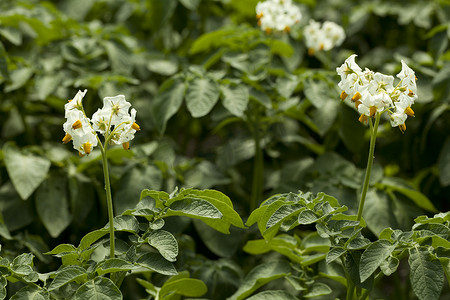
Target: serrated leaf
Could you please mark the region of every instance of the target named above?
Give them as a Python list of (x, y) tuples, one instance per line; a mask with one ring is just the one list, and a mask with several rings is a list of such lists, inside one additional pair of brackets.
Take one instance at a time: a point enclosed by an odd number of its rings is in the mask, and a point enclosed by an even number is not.
[(85, 269), (81, 267), (75, 266), (68, 266), (58, 271), (55, 277), (52, 282), (48, 288), (49, 291), (51, 291), (61, 287), (70, 282), (75, 281), (80, 279), (85, 280), (87, 279), (87, 273)]
[(189, 83), (186, 95), (186, 101), (187, 107), (193, 118), (199, 118), (204, 116), (208, 114), (212, 109), (218, 100), (220, 93), (215, 82), (210, 79), (206, 78), (196, 78), (191, 82)]
[(148, 243), (152, 246), (157, 249), (162, 256), (169, 261), (174, 262), (178, 254), (178, 245), (177, 241), (173, 235), (169, 232), (164, 230), (157, 230), (150, 233), (148, 237)]
[(290, 264), (286, 261), (270, 261), (264, 264), (259, 265), (252, 269), (247, 275), (239, 288), (228, 300), (240, 300), (244, 299), (257, 289), (267, 283), (271, 281), (282, 277), (287, 275), (290, 271)]
[(408, 262), (410, 266), (410, 281), (414, 292), (420, 300), (430, 300), (439, 299), (444, 281), (444, 272), (440, 262), (430, 254), (427, 248), (423, 247), (413, 247), (409, 249), (409, 255)]
[(176, 294), (188, 297), (199, 297), (203, 295), (207, 292), (207, 286), (201, 280), (188, 278), (183, 278), (176, 280), (171, 280), (170, 282), (166, 282), (161, 288), (158, 295), (162, 299), (167, 295)]
[(172, 263), (168, 261), (164, 258), (158, 253), (147, 253), (138, 258), (138, 260), (136, 261), (136, 265), (137, 264), (144, 267), (161, 274), (166, 275), (176, 275), (177, 273), (176, 269), (175, 268)]
[(361, 282), (363, 282), (372, 275), (375, 271), (381, 264), (385, 260), (389, 257), (396, 247), (396, 244), (393, 244), (387, 240), (377, 240), (366, 248), (361, 257), (359, 268)]
[(109, 279), (104, 277), (96, 277), (96, 278), (88, 281), (78, 288), (75, 294), (75, 300), (122, 300), (123, 298), (121, 293), (117, 286)]
[(8, 174), (16, 190), (22, 199), (25, 200), (31, 195), (44, 180), (47, 175), (51, 163), (48, 159), (30, 154), (24, 154), (15, 146), (11, 143), (6, 143), (3, 147), (4, 160)]

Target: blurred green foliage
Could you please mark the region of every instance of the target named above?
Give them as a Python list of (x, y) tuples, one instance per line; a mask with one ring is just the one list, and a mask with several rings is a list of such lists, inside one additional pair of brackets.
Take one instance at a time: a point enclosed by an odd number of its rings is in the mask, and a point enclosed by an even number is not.
[[(82, 159), (67, 145), (61, 145), (64, 104), (80, 89), (89, 89), (83, 105), (90, 116), (104, 97), (123, 93), (137, 110), (137, 120), (142, 129), (133, 142), (130, 151), (114, 148), (109, 154), (115, 208), (117, 215), (136, 205), (142, 189), (162, 190), (171, 193), (176, 187), (215, 188), (229, 196), (242, 217), (249, 216), (252, 209), (270, 195), (301, 190), (328, 193), (355, 212), (367, 156), (368, 136), (353, 107), (340, 102), (335, 69), (352, 53), (358, 54), (358, 64), (385, 73), (396, 74), (402, 58), (416, 71), (419, 97), (414, 107), (416, 117), (408, 120), (404, 135), (385, 120), (380, 126), (373, 174), (364, 217), (371, 232), (377, 236), (385, 227), (408, 230), (418, 215), (449, 210), (450, 176), (450, 4), (444, 0), (387, 1), (297, 0), (304, 18), (289, 34), (267, 35), (257, 28), (254, 7), (258, 1), (224, 0), (2, 0), (0, 4), (0, 186), (0, 231), (4, 256), (31, 251), (51, 270), (51, 259), (41, 254), (61, 242), (76, 244), (87, 231), (104, 226), (107, 221), (100, 153), (95, 151)], [(262, 257), (250, 257), (241, 250), (247, 239), (258, 234), (254, 231), (244, 232), (236, 229), (227, 237), (184, 219), (175, 219), (166, 229), (177, 235), (182, 252), (179, 267), (208, 283), (208, 298), (223, 299), (237, 291), (243, 276)], [(344, 26), (347, 37), (342, 47), (308, 56), (302, 37), (302, 28), (310, 18), (333, 21)], [(204, 265), (201, 257), (210, 258)]]

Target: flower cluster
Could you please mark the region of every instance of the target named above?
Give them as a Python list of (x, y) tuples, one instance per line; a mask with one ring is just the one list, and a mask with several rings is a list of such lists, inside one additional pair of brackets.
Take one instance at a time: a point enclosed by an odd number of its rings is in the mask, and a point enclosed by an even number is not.
[(121, 95), (113, 97), (105, 97), (103, 101), (103, 108), (99, 109), (93, 114), (92, 119), (86, 117), (82, 103), (82, 101), (87, 91), (85, 90), (77, 93), (74, 98), (65, 105), (65, 118), (68, 120), (63, 124), (63, 128), (66, 133), (62, 141), (66, 143), (73, 141), (73, 147), (79, 152), (80, 156), (91, 153), (92, 149), (98, 144), (98, 140), (97, 132), (101, 133), (105, 138), (106, 142), (114, 144), (122, 144), (123, 148), (129, 150), (129, 143), (134, 137), (135, 132), (141, 129), (135, 121), (136, 110), (132, 108), (130, 113), (129, 110), (131, 104), (125, 100), (125, 96)]
[(289, 32), (292, 26), (300, 21), (302, 16), (300, 10), (296, 5), (292, 4), (292, 0), (266, 0), (266, 1), (258, 3), (256, 7), (256, 12), (258, 21), (258, 25), (268, 34), (274, 32), (280, 32), (284, 31)]
[(322, 24), (311, 19), (310, 22), (304, 29), (305, 42), (308, 49), (308, 53), (312, 55), (317, 51), (327, 51), (333, 48), (342, 44), (345, 38), (345, 33), (342, 27), (335, 23), (330, 21), (326, 21)]
[(408, 116), (414, 116), (414, 112), (411, 107), (417, 97), (416, 77), (414, 71), (402, 60), (402, 70), (397, 76), (401, 81), (394, 87), (394, 77), (382, 74), (378, 72), (375, 73), (367, 68), (363, 71), (355, 62), (356, 54), (349, 57), (341, 66), (336, 69), (337, 73), (341, 76), (341, 80), (338, 85), (343, 90), (340, 97), (343, 101), (348, 95), (352, 95), (351, 101), (355, 103), (355, 106), (361, 115), (359, 119), (360, 122), (367, 122), (369, 117), (372, 117), (378, 113), (389, 112), (391, 125), (393, 127), (398, 126), (403, 133), (406, 129), (405, 122)]

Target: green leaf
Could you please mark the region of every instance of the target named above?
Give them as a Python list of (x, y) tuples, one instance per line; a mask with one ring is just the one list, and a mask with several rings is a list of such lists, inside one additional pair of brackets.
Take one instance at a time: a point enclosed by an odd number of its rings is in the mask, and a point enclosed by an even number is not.
[(61, 244), (57, 246), (52, 250), (48, 252), (47, 252), (43, 254), (50, 255), (58, 255), (62, 253), (73, 252), (77, 251), (76, 250), (76, 248), (74, 245), (68, 244)]
[(315, 282), (309, 289), (308, 291), (309, 292), (304, 295), (304, 298), (310, 298), (322, 296), (330, 294), (332, 292), (331, 288), (327, 285), (323, 283), (319, 282)]
[(10, 298), (10, 300), (50, 300), (48, 293), (47, 293), (37, 286), (25, 286)]
[(438, 212), (438, 211), (433, 204), (425, 195), (418, 191), (410, 187), (408, 183), (404, 181), (399, 178), (385, 177), (380, 183), (392, 190), (400, 193), (411, 199), (417, 206), (431, 212)]
[(366, 196), (366, 200), (364, 208), (363, 216), (367, 224), (367, 226), (374, 234), (378, 235), (386, 228), (390, 227), (394, 228), (398, 227), (398, 225), (394, 214), (393, 213), (394, 209), (392, 205), (392, 201), (389, 200), (388, 196), (385, 192), (372, 189), (368, 191)]
[(439, 180), (442, 186), (446, 186), (450, 185), (450, 137), (447, 137), (443, 146), (440, 151), (440, 152), (437, 163), (438, 168), (439, 172)]
[(253, 240), (247, 241), (247, 242), (243, 248), (244, 251), (250, 254), (255, 255), (263, 254), (268, 252), (272, 250), (271, 246), (270, 246), (269, 242), (264, 239), (260, 239), (258, 240)]
[(328, 252), (326, 257), (326, 261), (328, 264), (332, 262), (342, 256), (347, 250), (343, 248), (339, 247), (333, 247), (335, 248), (331, 248), (329, 252)]
[(162, 84), (163, 85), (158, 93), (152, 104), (152, 115), (156, 126), (160, 133), (164, 133), (166, 126), (167, 121), (178, 111), (181, 106), (184, 96), (186, 88), (184, 82), (179, 79), (170, 79)]
[(148, 237), (148, 243), (152, 246), (157, 249), (162, 256), (169, 261), (174, 262), (178, 254), (178, 245), (177, 241), (173, 235), (169, 232), (164, 230), (157, 230), (150, 233)]
[(268, 291), (264, 291), (247, 298), (247, 300), (275, 300), (273, 299), (282, 300), (297, 300), (298, 298), (285, 291), (279, 290), (270, 290)]
[(175, 268), (172, 263), (168, 261), (159, 254), (157, 253), (147, 253), (138, 258), (137, 262), (136, 260), (136, 264), (137, 264), (144, 267), (161, 274), (166, 275), (176, 275), (177, 273), (176, 269)]
[(215, 82), (210, 79), (206, 78), (196, 78), (191, 82), (189, 83), (186, 95), (186, 101), (187, 107), (193, 118), (199, 118), (204, 116), (208, 114), (212, 109), (218, 100), (219, 98), (220, 92)]
[(303, 225), (310, 224), (311, 224), (317, 221), (319, 218), (314, 212), (314, 211), (308, 209), (306, 210), (301, 211), (298, 217), (298, 223)]
[(88, 233), (81, 239), (80, 244), (78, 248), (81, 250), (85, 250), (88, 248), (99, 239), (110, 232), (106, 229), (100, 229)]
[(260, 287), (267, 283), (271, 281), (285, 276), (289, 273), (291, 269), (289, 263), (286, 261), (270, 261), (268, 262), (257, 266), (250, 271), (245, 278), (243, 282), (239, 288), (228, 300), (240, 300), (244, 299)]
[(99, 263), (95, 270), (98, 274), (100, 276), (107, 273), (117, 272), (124, 271), (129, 271), (136, 268), (134, 265), (122, 259), (116, 258), (111, 258), (103, 261)]
[(67, 188), (65, 178), (60, 176), (51, 176), (40, 185), (36, 192), (36, 209), (39, 216), (51, 237), (55, 238), (59, 236), (69, 225), (71, 223), (72, 217), (69, 211), (69, 202), (67, 194)]
[(422, 300), (428, 300), (439, 299), (444, 281), (444, 272), (440, 262), (424, 247), (413, 247), (409, 249), (409, 256), (408, 261), (410, 268), (410, 280), (414, 293)]
[(86, 281), (87, 279), (87, 273), (85, 269), (81, 267), (77, 266), (68, 266), (58, 271), (55, 277), (48, 288), (49, 291), (51, 291), (61, 287), (70, 282), (75, 281)]
[(359, 268), (361, 282), (363, 282), (373, 274), (377, 268), (381, 265), (383, 261), (387, 259), (396, 248), (396, 244), (392, 244), (387, 240), (377, 240), (366, 248), (361, 257)]
[(194, 218), (208, 219), (206, 218), (214, 219), (221, 219), (223, 215), (214, 205), (207, 201), (202, 199), (190, 197), (185, 198), (174, 202), (168, 205), (169, 209), (166, 215), (169, 216), (175, 215), (188, 216)]
[[(134, 233), (139, 231), (139, 223), (137, 219), (133, 216), (129, 215), (122, 215), (114, 217), (114, 227), (115, 231), (123, 231), (127, 232)], [(109, 228), (109, 222), (105, 227), (105, 228)]]
[(75, 300), (122, 300), (123, 298), (121, 293), (117, 286), (113, 283), (110, 279), (102, 277), (97, 277), (94, 279), (90, 280), (79, 287), (75, 294)]
[(388, 258), (381, 263), (380, 268), (383, 273), (387, 276), (389, 276), (393, 274), (397, 269), (399, 265), (399, 261), (396, 257), (390, 256)]
[(249, 93), (247, 87), (240, 85), (234, 86), (236, 87), (222, 85), (220, 88), (223, 97), (222, 102), (224, 106), (229, 112), (238, 117), (243, 117), (249, 101)]
[(50, 161), (45, 158), (36, 156), (34, 155), (21, 153), (19, 149), (11, 143), (6, 143), (3, 147), (4, 160), (8, 174), (16, 190), (22, 199), (25, 200), (29, 197), (44, 180), (50, 167)]
[[(9, 74), (8, 69), (7, 58), (8, 56), (6, 51), (2, 42), (0, 40), (0, 73), (1, 77), (0, 78), (0, 82), (4, 81), (5, 79), (9, 79)], [(0, 29), (0, 34), (4, 35), (4, 30), (6, 29), (2, 29), (1, 31)]]
[(188, 278), (182, 278), (177, 280), (166, 282), (161, 288), (159, 292), (159, 299), (164, 299), (165, 296), (173, 294), (176, 294), (188, 297), (199, 297), (203, 295), (207, 292), (207, 286), (201, 280)]

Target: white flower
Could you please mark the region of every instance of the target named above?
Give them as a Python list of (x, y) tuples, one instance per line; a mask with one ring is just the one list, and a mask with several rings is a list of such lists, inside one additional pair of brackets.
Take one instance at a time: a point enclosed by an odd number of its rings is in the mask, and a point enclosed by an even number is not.
[(273, 31), (281, 32), (282, 31), (290, 31), (291, 27), (295, 24), (299, 22), (302, 16), (300, 10), (296, 5), (292, 4), (292, 0), (267, 0), (263, 2), (259, 2), (256, 6), (256, 15), (258, 20), (258, 24), (264, 32), (270, 33)]
[(340, 67), (336, 68), (337, 73), (341, 76), (341, 80), (345, 81), (348, 75), (355, 73), (359, 76), (362, 75), (362, 70), (356, 62), (355, 63), (356, 54), (353, 54), (345, 60), (345, 61)]
[(110, 131), (111, 122), (112, 118), (112, 110), (103, 108), (104, 109), (99, 109), (93, 114), (92, 119), (93, 128), (94, 130), (99, 132), (103, 135)]
[(305, 41), (308, 51), (310, 55), (317, 51), (328, 51), (337, 46), (341, 45), (345, 38), (345, 33), (342, 27), (337, 24), (333, 22), (327, 21), (321, 24), (311, 19), (309, 25), (305, 27), (304, 32)]
[(124, 95), (117, 95), (119, 96), (111, 97), (105, 97), (103, 101), (104, 105), (102, 109), (102, 110), (106, 111), (104, 113), (110, 112), (112, 117), (111, 118), (111, 124), (112, 126), (116, 126), (121, 123), (124, 117), (129, 115), (128, 111), (131, 106), (132, 105), (128, 102), (127, 102)]
[(65, 104), (65, 118), (69, 118), (67, 117), (72, 113), (83, 110), (82, 101), (84, 97), (87, 92), (86, 88), (83, 92), (79, 90), (73, 99), (68, 101), (69, 102)]
[(73, 137), (73, 145), (74, 149), (79, 151), (80, 156), (87, 155), (85, 154), (90, 154), (92, 150), (95, 146), (97, 146), (98, 141), (97, 140), (97, 135), (93, 132), (91, 131), (81, 136), (77, 136)]

